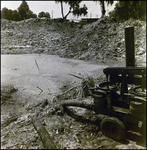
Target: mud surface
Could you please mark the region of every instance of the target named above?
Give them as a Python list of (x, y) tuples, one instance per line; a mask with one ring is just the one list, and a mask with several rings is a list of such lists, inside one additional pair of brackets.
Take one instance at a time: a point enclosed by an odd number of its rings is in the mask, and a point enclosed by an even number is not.
[[(77, 60), (61, 58), (57, 56), (45, 55), (37, 55), (2, 55), (2, 67), (1, 106), (1, 148), (6, 149), (43, 149), (45, 148), (29, 117), (31, 115), (38, 114), (38, 118), (47, 130), (58, 149), (98, 149), (117, 149), (128, 148), (141, 149), (145, 148), (145, 137), (142, 137), (141, 134), (128, 132), (125, 141), (118, 142), (102, 134), (100, 130), (100, 122), (98, 118), (103, 117), (96, 114), (92, 111), (83, 108), (75, 107), (69, 107), (72, 113), (67, 113), (58, 102), (65, 100), (79, 98), (79, 101), (84, 100), (89, 103), (93, 101), (92, 97), (82, 98), (80, 90), (81, 88), (81, 80), (70, 75), (69, 73), (77, 75), (84, 78), (88, 75), (94, 77), (96, 85), (106, 80), (102, 70), (107, 66), (93, 64), (93, 62), (86, 62)], [(65, 92), (69, 90), (69, 92)]]

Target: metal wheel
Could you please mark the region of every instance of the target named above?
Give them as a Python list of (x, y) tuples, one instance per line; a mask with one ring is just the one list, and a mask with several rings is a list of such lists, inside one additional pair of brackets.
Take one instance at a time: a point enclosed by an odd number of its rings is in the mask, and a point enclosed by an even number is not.
[(100, 126), (100, 130), (101, 128), (102, 133), (110, 138), (111, 138), (117, 141), (120, 141), (124, 139), (126, 135), (126, 129), (124, 124), (118, 119), (114, 117), (109, 117), (111, 118), (105, 118), (101, 121)]

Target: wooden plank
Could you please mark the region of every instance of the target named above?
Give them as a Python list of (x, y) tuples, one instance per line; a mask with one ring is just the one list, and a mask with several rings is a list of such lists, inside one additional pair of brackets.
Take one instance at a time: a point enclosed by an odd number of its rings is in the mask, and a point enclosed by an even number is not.
[(38, 133), (41, 139), (43, 144), (44, 144), (45, 148), (50, 149), (57, 149), (48, 132), (46, 129), (37, 118), (36, 116), (32, 116), (34, 117), (30, 116), (31, 119), (34, 127)]

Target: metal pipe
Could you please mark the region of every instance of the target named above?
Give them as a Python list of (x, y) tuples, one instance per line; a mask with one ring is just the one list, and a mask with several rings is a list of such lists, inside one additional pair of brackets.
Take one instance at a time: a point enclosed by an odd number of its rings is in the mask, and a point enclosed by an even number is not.
[(125, 29), (125, 38), (126, 52), (126, 67), (131, 67), (129, 66), (135, 67), (135, 55), (134, 40), (134, 27), (128, 27), (126, 28)]

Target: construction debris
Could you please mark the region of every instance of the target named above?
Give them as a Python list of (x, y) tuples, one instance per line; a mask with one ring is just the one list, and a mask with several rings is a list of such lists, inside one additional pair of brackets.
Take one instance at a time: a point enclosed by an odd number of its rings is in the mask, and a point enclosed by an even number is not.
[(66, 21), (61, 23), (50, 19), (41, 19), (37, 18), (31, 19), (26, 20), (26, 22), (22, 21), (14, 22), (16, 21), (9, 21), (1, 18), (1, 54), (22, 54), (43, 53), (53, 55), (58, 55), (65, 58), (73, 58), (77, 59), (86, 60), (98, 61), (98, 62), (110, 65), (112, 63), (114, 64), (123, 62), (125, 55), (125, 38), (124, 31), (126, 27), (130, 26), (134, 26), (135, 47), (136, 63), (137, 66), (146, 66), (146, 22), (137, 20), (131, 19), (123, 23), (117, 23), (112, 19), (108, 17), (104, 17), (97, 20), (97, 21), (90, 24), (83, 25), (81, 29), (78, 23), (72, 23), (75, 24), (71, 27), (70, 22)]

